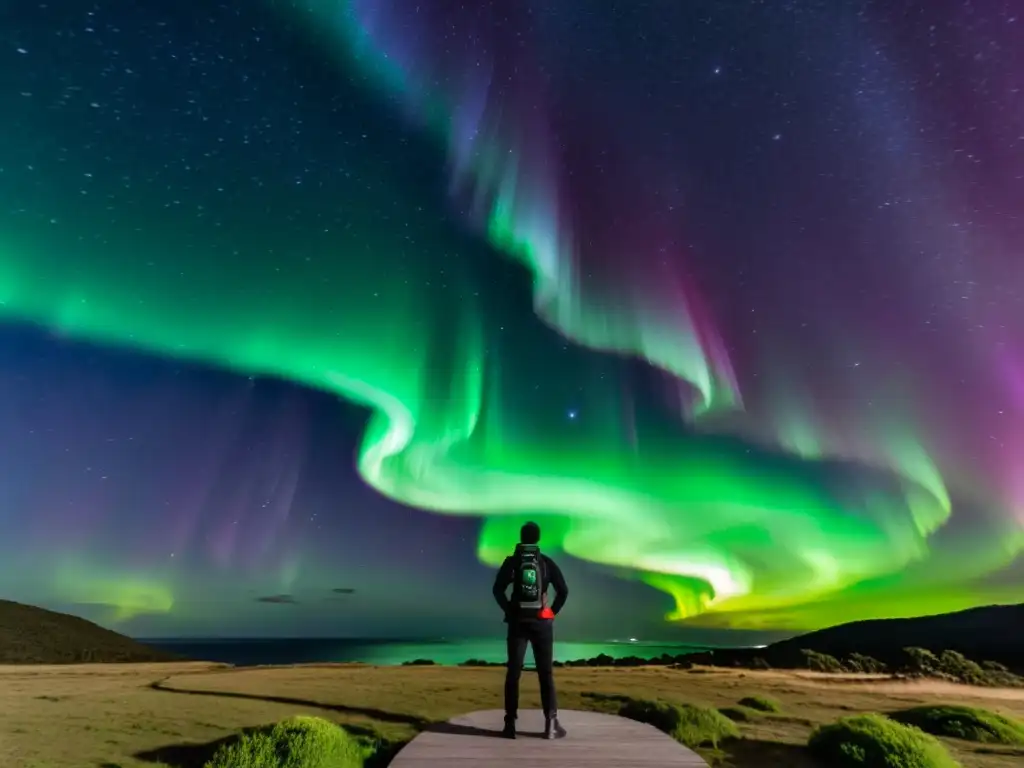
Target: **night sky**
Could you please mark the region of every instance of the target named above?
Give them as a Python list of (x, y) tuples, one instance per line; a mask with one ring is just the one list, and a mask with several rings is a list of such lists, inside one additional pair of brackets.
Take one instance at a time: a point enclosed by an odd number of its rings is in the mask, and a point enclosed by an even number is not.
[(1024, 26), (1012, 0), (897, 2), (890, 0), (311, 0), (211, 3), (195, 0), (8, 1), (0, 11), (0, 588), (4, 597), (72, 611), (134, 635), (496, 636), (502, 631), (489, 584), (524, 520), (537, 519), (573, 590), (560, 624), (564, 636), (707, 640), (738, 630), (790, 633), (859, 618), (914, 615), (1024, 599)]

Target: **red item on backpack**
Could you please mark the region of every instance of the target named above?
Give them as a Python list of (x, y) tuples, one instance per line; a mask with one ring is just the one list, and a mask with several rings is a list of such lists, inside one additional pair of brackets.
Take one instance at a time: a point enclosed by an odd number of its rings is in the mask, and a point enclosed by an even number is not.
[(543, 606), (540, 610), (538, 614), (538, 618), (543, 619), (548, 619), (552, 620), (555, 618), (555, 614), (547, 604), (547, 598), (546, 593), (542, 598)]

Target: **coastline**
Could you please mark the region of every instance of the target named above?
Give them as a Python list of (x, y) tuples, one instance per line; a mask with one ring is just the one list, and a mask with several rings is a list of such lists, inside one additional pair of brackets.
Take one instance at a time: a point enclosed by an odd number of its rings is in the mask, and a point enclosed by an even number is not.
[[(239, 667), (275, 665), (338, 663), (361, 663), (379, 666), (400, 666), (412, 663), (445, 666), (487, 666), (504, 664), (506, 651), (504, 638), (395, 640), (338, 638), (181, 638), (139, 639), (142, 644), (189, 659), (230, 664)], [(598, 659), (603, 664), (633, 666), (643, 663), (671, 663), (688, 655), (710, 651), (709, 647), (674, 643), (627, 641), (584, 642), (563, 641), (556, 644), (555, 660), (558, 665), (577, 666)], [(527, 660), (532, 662), (532, 654), (528, 652)]]

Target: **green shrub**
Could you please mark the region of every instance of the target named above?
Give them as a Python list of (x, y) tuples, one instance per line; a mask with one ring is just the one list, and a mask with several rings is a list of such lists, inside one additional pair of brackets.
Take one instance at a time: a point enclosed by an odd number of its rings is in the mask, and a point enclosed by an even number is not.
[(735, 723), (716, 709), (685, 704), (680, 704), (658, 701), (630, 699), (621, 707), (618, 715), (649, 724), (668, 734), (681, 743), (692, 748), (709, 745), (716, 748), (721, 741), (731, 738), (738, 738), (740, 734)]
[(852, 671), (867, 674), (881, 674), (887, 671), (886, 665), (880, 661), (872, 657), (858, 653), (852, 653), (844, 664)]
[(912, 675), (940, 677), (971, 685), (1002, 687), (1024, 687), (1024, 679), (1014, 674), (1005, 666), (996, 662), (986, 661), (980, 664), (955, 651), (947, 650), (937, 655), (926, 649), (912, 647), (903, 649), (905, 659), (901, 670)]
[(834, 657), (830, 655), (807, 649), (802, 649), (801, 652), (803, 654), (807, 668), (814, 671), (830, 673), (840, 673), (845, 671), (841, 663)]
[(764, 696), (750, 696), (742, 698), (738, 703), (741, 706), (762, 712), (777, 713), (782, 711), (781, 704), (776, 700), (772, 698)]
[(908, 647), (903, 649), (903, 653), (905, 657), (905, 667), (906, 671), (912, 674), (925, 675), (933, 675), (937, 673), (939, 666), (939, 658), (929, 650), (917, 647)]
[(982, 661), (981, 666), (984, 671), (987, 683), (989, 685), (997, 687), (1024, 687), (1024, 679), (1010, 671), (1006, 666), (1000, 663), (991, 661)]
[(945, 650), (939, 657), (938, 671), (941, 674), (967, 684), (976, 685), (985, 685), (987, 681), (987, 675), (980, 665), (955, 651)]
[(238, 741), (221, 747), (204, 768), (361, 768), (370, 750), (354, 737), (338, 726), (324, 719), (307, 716), (297, 716), (277, 724), (273, 728), (244, 734)]
[(1013, 745), (1024, 745), (1024, 723), (1010, 719), (989, 710), (958, 705), (931, 705), (916, 707), (893, 713), (890, 717), (899, 722), (917, 727), (926, 732), (938, 736), (952, 737), (974, 742)]
[(916, 728), (901, 724), (876, 713), (843, 718), (835, 723), (819, 727), (812, 734), (808, 743), (809, 750), (826, 765), (836, 768), (960, 768), (959, 764), (934, 737)]

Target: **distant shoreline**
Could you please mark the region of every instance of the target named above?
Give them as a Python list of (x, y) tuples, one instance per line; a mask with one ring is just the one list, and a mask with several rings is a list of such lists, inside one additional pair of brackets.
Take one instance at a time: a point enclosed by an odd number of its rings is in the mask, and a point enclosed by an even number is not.
[[(209, 638), (144, 639), (138, 641), (156, 649), (189, 659), (226, 663), (238, 667), (319, 663), (363, 663), (382, 666), (398, 666), (415, 662), (421, 664), (490, 666), (504, 663), (506, 655), (505, 640), (501, 638), (392, 640), (337, 638)], [(631, 660), (650, 659), (660, 663), (665, 660), (714, 650), (705, 646), (685, 644), (635, 641), (564, 641), (556, 644), (556, 662), (568, 665), (582, 664), (591, 659)]]
[[(371, 638), (349, 637), (179, 637), (154, 638), (132, 637), (136, 642), (151, 646), (198, 645), (223, 645), (334, 644), (353, 646), (431, 646), (449, 647), (482, 644), (506, 644), (503, 636), (458, 639), (436, 638)], [(767, 646), (731, 645), (718, 645), (652, 640), (648, 641), (614, 640), (569, 640), (559, 639), (555, 645), (578, 646), (604, 646), (623, 649), (666, 648), (700, 651), (733, 650), (754, 650)]]

